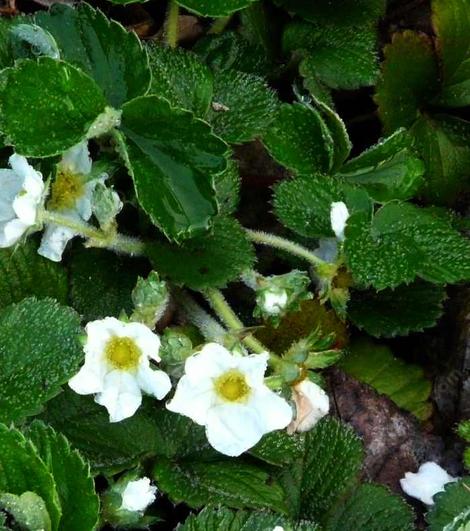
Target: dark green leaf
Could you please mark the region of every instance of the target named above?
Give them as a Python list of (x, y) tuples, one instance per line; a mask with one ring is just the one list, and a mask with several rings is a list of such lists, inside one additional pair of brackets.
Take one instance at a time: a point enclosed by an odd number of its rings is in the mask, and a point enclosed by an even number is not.
[(7, 144), (14, 146), (17, 151), (26, 156), (45, 157), (59, 154), (81, 141), (86, 135), (93, 122), (105, 109), (106, 103), (102, 92), (92, 79), (72, 65), (46, 57), (42, 57), (37, 60), (24, 60), (18, 63), (16, 67), (3, 70), (0, 88), (0, 130), (6, 136)]
[(144, 94), (148, 91), (151, 78), (147, 55), (138, 38), (133, 32), (128, 32), (117, 22), (108, 20), (100, 10), (96, 10), (86, 3), (81, 3), (74, 8), (63, 4), (54, 4), (49, 12), (41, 12), (36, 15), (36, 23), (50, 32), (57, 42), (63, 59), (73, 64), (91, 76), (102, 89), (110, 104), (117, 108), (131, 99)]
[(50, 299), (37, 300), (30, 297), (17, 304), (11, 305), (0, 312), (0, 358), (2, 370), (0, 374), (0, 419), (4, 422), (12, 422), (38, 412), (44, 403), (56, 395), (60, 390), (60, 386), (76, 373), (83, 358), (82, 348), (78, 339), (81, 332), (78, 315), (69, 308), (61, 306)]
[(208, 228), (211, 218), (216, 212), (216, 201), (213, 183), (214, 175), (225, 170), (227, 145), (213, 134), (207, 124), (194, 118), (189, 112), (171, 107), (165, 99), (154, 96), (146, 96), (134, 100), (123, 107), (122, 128), (125, 134), (131, 172), (139, 202), (155, 224), (170, 238), (184, 239), (202, 232)]
[(154, 268), (160, 273), (168, 277), (174, 282), (195, 289), (201, 289), (209, 287), (223, 287), (229, 282), (235, 280), (245, 269), (249, 269), (253, 265), (255, 258), (253, 247), (247, 238), (242, 228), (235, 219), (228, 218), (216, 218), (211, 232), (203, 236), (186, 241), (179, 246), (165, 242), (156, 242), (149, 245), (148, 251)]
[(432, 385), (430, 381), (426, 379), (422, 368), (416, 365), (410, 365), (394, 357), (392, 352), (387, 346), (383, 346), (366, 339), (356, 341), (351, 345), (350, 352), (339, 364), (344, 371), (358, 380), (368, 384), (378, 392), (387, 396), (400, 407), (412, 413), (421, 420), (427, 419), (432, 413), (432, 406), (429, 401)]
[(427, 514), (426, 519), (429, 525), (429, 531), (461, 531), (465, 530), (470, 522), (470, 477), (466, 476), (456, 483), (448, 483), (445, 487), (445, 491), (440, 493), (436, 494), (433, 500), (435, 504)]
[(237, 209), (240, 197), (241, 180), (236, 162), (230, 159), (226, 170), (222, 173), (215, 176), (215, 187), (219, 213), (222, 215), (228, 215), (233, 213)]
[[(13, 519), (17, 528), (28, 531), (32, 530), (51, 531), (51, 522), (46, 505), (43, 499), (35, 493), (30, 491), (27, 491), (20, 495), (8, 493), (0, 494), (0, 510), (2, 510), (0, 518), (0, 526), (3, 522), (1, 520), (5, 513), (8, 513), (9, 517)], [(0, 531), (7, 531), (8, 528), (1, 526)]]
[(251, 454), (268, 463), (279, 466), (291, 463), (298, 459), (303, 455), (304, 447), (304, 440), (302, 436), (290, 435), (285, 431), (275, 431), (265, 435), (257, 445), (250, 450)]
[(209, 17), (223, 17), (231, 14), (234, 12), (244, 8), (251, 4), (255, 0), (178, 0), (178, 3), (190, 11), (202, 16)]

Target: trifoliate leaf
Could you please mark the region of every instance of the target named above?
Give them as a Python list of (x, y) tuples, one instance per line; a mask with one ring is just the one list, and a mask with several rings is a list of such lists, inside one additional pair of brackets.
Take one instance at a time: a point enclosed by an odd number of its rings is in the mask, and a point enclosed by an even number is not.
[(216, 218), (211, 232), (199, 237), (188, 240), (179, 245), (162, 242), (155, 242), (148, 246), (148, 252), (154, 268), (160, 273), (168, 277), (175, 283), (199, 290), (209, 287), (223, 287), (229, 282), (235, 280), (243, 271), (252, 267), (255, 259), (254, 250), (243, 229), (236, 220), (229, 218)]
[(38, 451), (41, 458), (54, 478), (60, 500), (62, 515), (60, 522), (60, 528), (69, 531), (93, 531), (98, 523), (99, 515), (99, 499), (95, 491), (94, 482), (87, 464), (76, 450), (72, 449), (65, 437), (39, 421), (35, 421), (28, 427), (27, 435)]
[(228, 215), (233, 213), (237, 209), (240, 197), (241, 181), (237, 165), (233, 160), (229, 159), (227, 169), (222, 173), (215, 176), (215, 187), (219, 213), (222, 215)]
[(150, 84), (151, 76), (146, 52), (137, 36), (132, 32), (127, 32), (122, 25), (117, 22), (108, 20), (102, 12), (85, 3), (81, 3), (75, 7), (62, 4), (54, 4), (48, 12), (41, 12), (36, 15), (36, 23), (51, 33), (57, 43), (63, 59), (78, 67), (92, 77), (101, 88), (109, 103), (117, 108), (127, 101), (146, 93)]
[(416, 365), (408, 364), (395, 357), (389, 348), (366, 339), (355, 341), (351, 346), (349, 355), (343, 358), (339, 365), (345, 372), (360, 381), (368, 384), (378, 392), (387, 396), (400, 407), (410, 412), (421, 420), (426, 420), (432, 413), (432, 406), (429, 401), (432, 385), (430, 381), (426, 379), (422, 368)]
[(28, 298), (17, 304), (11, 305), (0, 312), (0, 359), (2, 370), (0, 374), (0, 420), (6, 423), (19, 420), (26, 416), (38, 413), (44, 403), (56, 395), (60, 390), (60, 386), (76, 373), (83, 358), (82, 348), (78, 339), (81, 332), (78, 315), (69, 308), (61, 306), (50, 299), (37, 300), (33, 298)]
[(422, 185), (425, 168), (423, 162), (415, 154), (412, 147), (412, 138), (403, 130), (399, 130), (390, 137), (383, 140), (343, 166), (339, 175), (349, 183), (363, 186), (374, 199), (379, 202), (385, 202), (395, 199), (407, 200), (413, 197)]
[(470, 104), (470, 16), (468, 2), (464, 0), (433, 0), (432, 5), (433, 16), (432, 20), (437, 37), (437, 49), (441, 58), (442, 78), (442, 91), (438, 98), (440, 104), (451, 107), (461, 107)]
[(60, 503), (53, 477), (41, 459), (33, 445), (17, 430), (13, 428), (9, 429), (4, 424), (0, 424), (0, 446), (2, 450), (0, 454), (0, 492), (20, 495), (26, 492), (33, 492), (44, 501), (50, 518), (52, 531), (57, 531), (59, 527), (59, 522), (61, 515)]
[(327, 521), (325, 527), (326, 531), (412, 531), (414, 527), (414, 515), (412, 510), (399, 496), (393, 495), (383, 485), (363, 484), (347, 499), (338, 506)]
[(429, 531), (465, 531), (470, 523), (470, 477), (467, 476), (455, 483), (448, 483), (445, 487), (445, 491), (435, 495), (433, 499), (435, 503), (426, 516), (426, 520), (429, 525)]
[(431, 40), (426, 35), (409, 31), (393, 34), (392, 43), (384, 48), (385, 60), (382, 67), (382, 75), (377, 85), (375, 100), (379, 108), (379, 114), (386, 133), (390, 133), (401, 127), (410, 127), (419, 115), (419, 109), (439, 91), (438, 83), (439, 75)]
[(349, 218), (346, 229), (345, 251), (347, 264), (356, 282), (365, 286), (371, 285), (378, 290), (410, 282), (418, 276), (427, 281), (437, 283), (453, 283), (467, 280), (470, 276), (470, 242), (453, 228), (446, 219), (435, 217), (432, 212), (409, 204), (398, 202), (390, 202), (379, 210), (371, 221), (365, 213), (356, 213)]
[(276, 187), (273, 202), (276, 215), (283, 225), (303, 236), (312, 237), (329, 237), (334, 236), (331, 226), (330, 217), (331, 206), (332, 202), (343, 200), (343, 194), (340, 185), (335, 179), (328, 176), (312, 175), (283, 181)]
[(106, 102), (100, 89), (90, 77), (70, 64), (47, 57), (42, 57), (37, 60), (23, 60), (14, 67), (3, 70), (0, 91), (0, 131), (5, 135), (7, 144), (14, 146), (16, 151), (26, 156), (39, 157), (46, 157), (59, 154), (81, 141), (86, 135), (94, 120), (105, 110)]
[(276, 476), (285, 490), (285, 499), (287, 503), (290, 516), (296, 519), (304, 518), (315, 520), (320, 520), (328, 510), (332, 508), (335, 503), (356, 481), (361, 465), (363, 454), (361, 442), (351, 429), (332, 418), (323, 420), (304, 436), (304, 447), (302, 455), (295, 461), (277, 472)]
[[(0, 511), (6, 512), (15, 522), (15, 526), (19, 526), (19, 530), (34, 531), (38, 530), (45, 531), (51, 531), (51, 522), (46, 505), (43, 499), (35, 493), (29, 490), (18, 496), (18, 495), (7, 493), (0, 494)], [(0, 527), (1, 530), (4, 531), (9, 528)]]
[(359, 328), (364, 330), (369, 334), (376, 337), (392, 337), (406, 335), (412, 332), (418, 332), (435, 325), (443, 312), (443, 302), (446, 297), (445, 289), (441, 286), (437, 286), (421, 281), (417, 281), (412, 284), (399, 286), (394, 289), (388, 289), (378, 292), (372, 290), (366, 291), (355, 291), (351, 293), (351, 298), (348, 304), (348, 315), (351, 321)]
[(211, 106), (208, 113), (207, 118), (214, 128), (214, 132), (230, 143), (242, 143), (252, 140), (265, 132), (275, 116), (278, 106), (277, 98), (274, 93), (261, 78), (254, 75), (229, 70), (214, 73), (214, 93)]
[(323, 119), (317, 111), (306, 105), (296, 104), (283, 104), (278, 111), (270, 127), (263, 137), (263, 141), (266, 147), (275, 160), (287, 168), (298, 174), (306, 174), (329, 171), (333, 162), (333, 139)]
[(19, 302), (25, 297), (34, 296), (38, 298), (49, 297), (56, 299), (59, 303), (66, 303), (68, 294), (67, 275), (65, 268), (61, 264), (57, 264), (40, 256), (37, 252), (37, 247), (31, 239), (14, 249), (0, 249), (0, 310), (12, 303)]
[(436, 115), (432, 117), (424, 116), (415, 123), (411, 130), (416, 142), (416, 146), (425, 163), (426, 169), (424, 185), (421, 192), (428, 201), (441, 205), (448, 205), (454, 203), (461, 193), (468, 189), (470, 181), (468, 169), (470, 162), (470, 122), (458, 118), (445, 115)]
[(250, 5), (255, 0), (178, 0), (178, 4), (179, 4), (195, 14), (207, 17), (223, 17), (231, 14)]
[(192, 114), (184, 110), (171, 107), (165, 99), (152, 95), (135, 99), (124, 106), (122, 118), (122, 129), (126, 137), (126, 144), (130, 166), (129, 170), (133, 178), (138, 201), (154, 223), (170, 238), (182, 239), (199, 234), (206, 230), (216, 212), (216, 203), (214, 187), (214, 175), (225, 170), (227, 145), (212, 133), (208, 125), (200, 120), (195, 119)]
[(113, 253), (105, 250), (89, 249), (82, 248), (73, 253), (70, 266), (71, 298), (71, 304), (77, 312), (81, 314), (85, 322), (110, 316), (118, 317), (123, 310), (129, 314), (133, 308), (131, 294), (136, 284), (139, 274), (144, 274), (146, 270), (142, 263), (133, 258), (117, 256)]
[(180, 48), (174, 49), (152, 43), (147, 47), (152, 75), (151, 93), (165, 97), (175, 107), (180, 107), (191, 111), (197, 116), (204, 118), (208, 112), (213, 93), (213, 77), (209, 68), (193, 53)]

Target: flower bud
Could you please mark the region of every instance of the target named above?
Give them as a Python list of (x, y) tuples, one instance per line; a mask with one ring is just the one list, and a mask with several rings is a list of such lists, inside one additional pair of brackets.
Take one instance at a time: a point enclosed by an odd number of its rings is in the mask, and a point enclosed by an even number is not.
[(146, 279), (139, 278), (135, 287), (132, 293), (132, 299), (134, 306), (134, 310), (130, 318), (131, 321), (143, 323), (151, 329), (153, 329), (158, 321), (162, 316), (167, 306), (169, 299), (169, 292), (165, 281), (160, 280), (159, 276), (156, 272), (152, 271)]
[(118, 195), (115, 191), (101, 183), (97, 183), (93, 193), (92, 205), (93, 213), (97, 219), (102, 229), (106, 231), (112, 227), (116, 217), (122, 209), (123, 205)]

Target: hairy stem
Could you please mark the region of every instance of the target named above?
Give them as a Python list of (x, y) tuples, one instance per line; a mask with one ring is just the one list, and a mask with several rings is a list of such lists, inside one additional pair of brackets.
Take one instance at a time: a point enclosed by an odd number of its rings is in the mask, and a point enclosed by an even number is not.
[(166, 27), (165, 31), (166, 33), (166, 42), (170, 48), (175, 48), (178, 43), (178, 30), (179, 6), (175, 0), (170, 0), (166, 22)]

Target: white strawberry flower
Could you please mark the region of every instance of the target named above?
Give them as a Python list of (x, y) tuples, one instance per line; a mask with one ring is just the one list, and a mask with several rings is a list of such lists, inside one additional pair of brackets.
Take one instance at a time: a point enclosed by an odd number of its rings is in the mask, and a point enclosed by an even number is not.
[(278, 315), (283, 312), (288, 302), (288, 295), (286, 290), (282, 290), (276, 291), (265, 290), (261, 295), (259, 299), (259, 303), (260, 307), (266, 314), (271, 315)]
[(255, 445), (263, 435), (274, 430), (285, 428), (292, 420), (292, 409), (286, 401), (268, 388), (264, 383), (264, 377), (269, 357), (267, 353), (245, 356), (234, 355), (221, 345), (214, 343), (209, 343), (198, 353), (189, 357), (185, 364), (185, 373), (178, 383), (174, 398), (166, 405), (169, 410), (187, 416), (200, 425), (205, 426), (209, 443), (218, 451), (229, 456), (237, 456)]
[(163, 399), (171, 389), (170, 379), (164, 371), (151, 369), (150, 360), (159, 362), (160, 338), (144, 325), (132, 322), (126, 323), (112, 317), (108, 317), (102, 320), (96, 320), (86, 325), (85, 362), (81, 369), (69, 382), (69, 386), (80, 395), (94, 394), (97, 403), (106, 407), (110, 416), (110, 422), (118, 422), (133, 415), (142, 403), (142, 391), (159, 399)]
[(15, 154), (9, 157), (10, 169), (0, 169), (0, 248), (6, 248), (15, 245), (28, 230), (36, 224), (39, 210), (42, 204), (44, 189), (42, 174), (29, 165), (25, 157)]
[(147, 507), (155, 501), (157, 490), (155, 486), (151, 485), (150, 479), (144, 476), (143, 478), (128, 482), (121, 495), (122, 501), (120, 509), (122, 509), (133, 512), (138, 512), (143, 513)]
[(321, 418), (328, 414), (330, 405), (328, 396), (320, 386), (309, 380), (305, 379), (293, 387), (293, 397), (296, 407), (296, 414), (294, 419), (288, 427), (288, 433), (301, 432), (306, 432), (313, 428)]
[(421, 501), (427, 505), (434, 505), (433, 497), (436, 494), (443, 491), (446, 484), (451, 482), (455, 482), (459, 479), (448, 474), (444, 469), (434, 462), (426, 462), (421, 465), (417, 473), (406, 472), (404, 478), (400, 479), (400, 484), (404, 492), (410, 496), (415, 498)]
[(344, 202), (340, 201), (341, 202), (333, 202), (331, 205), (330, 216), (331, 226), (334, 233), (338, 241), (344, 241), (344, 232), (348, 219), (350, 215), (347, 207)]
[[(72, 220), (79, 221), (88, 221), (92, 215), (92, 200), (95, 187), (106, 180), (107, 175), (103, 174), (96, 178), (90, 178), (92, 171), (92, 161), (90, 157), (87, 142), (83, 141), (65, 152), (61, 160), (58, 164), (56, 177), (51, 187), (51, 197), (48, 203), (48, 210), (56, 211)], [(67, 244), (77, 234), (73, 229), (52, 223), (47, 223), (38, 253), (52, 261), (59, 262)]]

